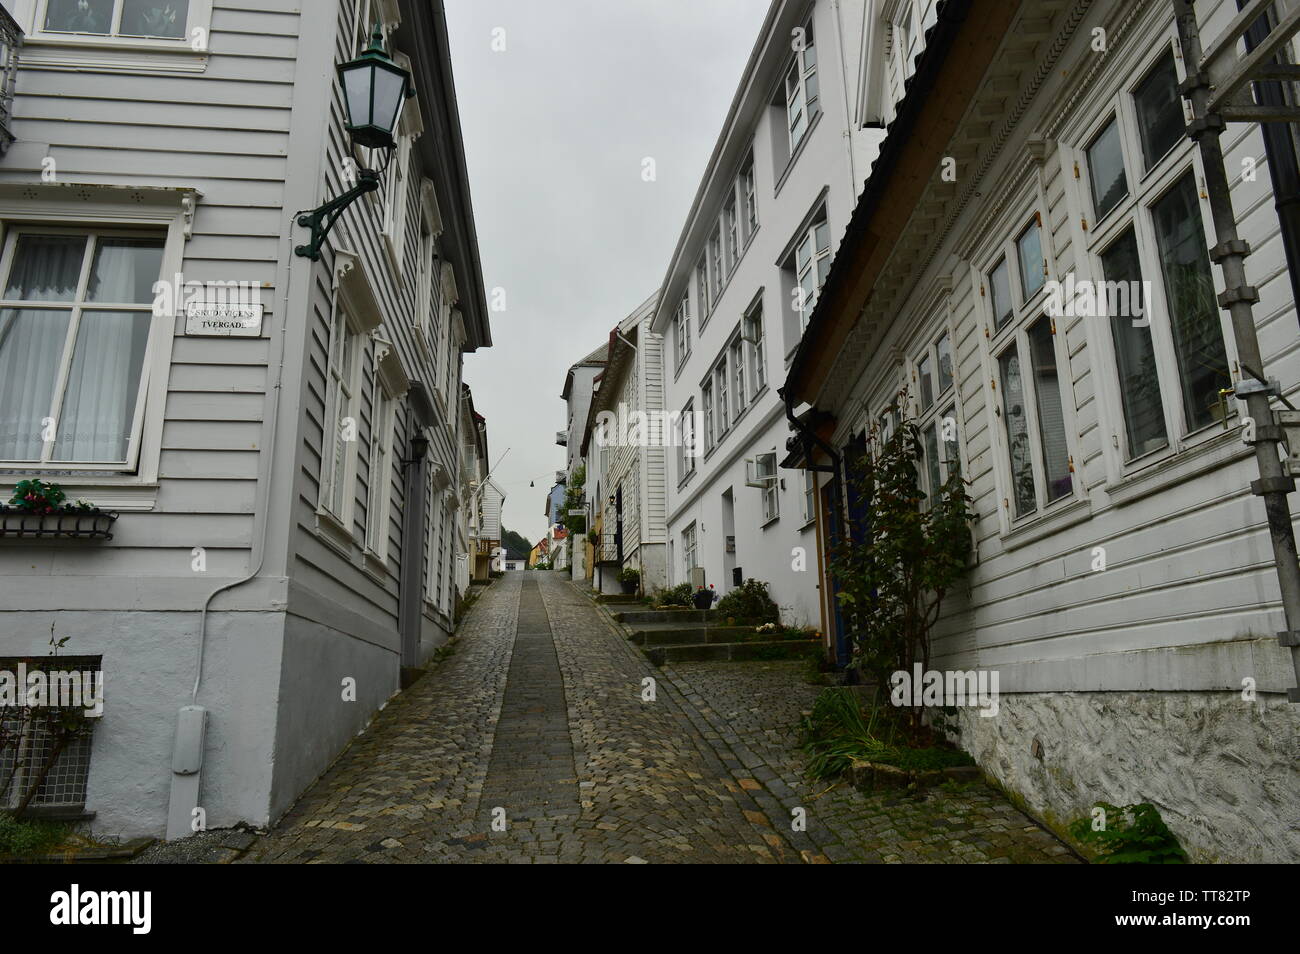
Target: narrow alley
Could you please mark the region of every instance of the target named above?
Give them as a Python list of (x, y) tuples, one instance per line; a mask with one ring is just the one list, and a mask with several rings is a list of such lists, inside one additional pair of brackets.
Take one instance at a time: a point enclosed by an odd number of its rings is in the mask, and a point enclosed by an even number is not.
[[(660, 671), (628, 644), (606, 613), (570, 584), (547, 572), (511, 572), (488, 587), (462, 624), (456, 652), (386, 707), (270, 834), (256, 844), (240, 861), (273, 863), (390, 862), (727, 862), (748, 863), (909, 862), (1074, 862), (1074, 855), (988, 787), (932, 792), (920, 797), (865, 795), (847, 787), (809, 786), (802, 778), (794, 725), (817, 691), (799, 681), (799, 663), (696, 663)], [(655, 701), (642, 701), (647, 678), (654, 679)], [(792, 822), (806, 812), (806, 831)]]

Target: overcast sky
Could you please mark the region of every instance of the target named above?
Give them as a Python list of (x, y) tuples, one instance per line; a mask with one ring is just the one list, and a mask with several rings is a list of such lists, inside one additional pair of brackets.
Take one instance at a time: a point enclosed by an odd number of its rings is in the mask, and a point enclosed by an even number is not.
[[(566, 458), (553, 436), (567, 424), (560, 395), (566, 369), (606, 339), (611, 328), (649, 295), (662, 278), (769, 2), (760, 0), (446, 0), (455, 81), (486, 289), (503, 288), (507, 310), (490, 313), (494, 346), (467, 357), (465, 373), (478, 411), (486, 417), (492, 466), (510, 448), (494, 475), (507, 494), (504, 525), (535, 541), (545, 533), (544, 498)], [(641, 178), (644, 158), (654, 158), (656, 181)]]

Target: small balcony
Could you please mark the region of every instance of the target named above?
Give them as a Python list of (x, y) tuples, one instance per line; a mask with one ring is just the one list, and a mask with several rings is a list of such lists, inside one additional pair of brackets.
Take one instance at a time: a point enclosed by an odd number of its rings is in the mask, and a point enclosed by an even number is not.
[(4, 8), (0, 5), (0, 155), (5, 152), (14, 139), (11, 120), (19, 53), (23, 40), (23, 32), (16, 22)]

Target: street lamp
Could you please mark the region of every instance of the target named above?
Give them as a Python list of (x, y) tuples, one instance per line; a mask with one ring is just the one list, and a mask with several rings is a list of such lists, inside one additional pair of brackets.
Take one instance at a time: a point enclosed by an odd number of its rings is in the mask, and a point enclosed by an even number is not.
[[(376, 21), (370, 46), (357, 58), (339, 65), (337, 71), (343, 91), (347, 116), (345, 127), (352, 140), (359, 145), (384, 151), (386, 166), (396, 145), (393, 134), (405, 99), (414, 95), (410, 73), (396, 64), (385, 51), (382, 25)], [(360, 196), (378, 189), (380, 171), (360, 168), (357, 172), (358, 182), (354, 187), (312, 211), (299, 214), (297, 223), (312, 230), (309, 244), (296, 246), (295, 254), (319, 261), (321, 246), (343, 210)]]

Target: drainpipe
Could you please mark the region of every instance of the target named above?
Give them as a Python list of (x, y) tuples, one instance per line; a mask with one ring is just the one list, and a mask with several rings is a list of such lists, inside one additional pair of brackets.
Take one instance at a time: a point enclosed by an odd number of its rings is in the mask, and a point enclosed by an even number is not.
[[(844, 126), (843, 135), (847, 155), (848, 171), (850, 182), (850, 199), (855, 201), (859, 190), (859, 185), (856, 175), (853, 151), (852, 133), (854, 122), (849, 102), (841, 19), (841, 9), (839, 0), (833, 0), (832, 7), (836, 39), (836, 50), (839, 63), (839, 76), (844, 108)], [(869, 15), (870, 3), (864, 11), (864, 16)]]

